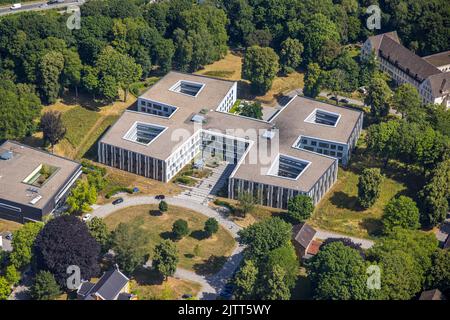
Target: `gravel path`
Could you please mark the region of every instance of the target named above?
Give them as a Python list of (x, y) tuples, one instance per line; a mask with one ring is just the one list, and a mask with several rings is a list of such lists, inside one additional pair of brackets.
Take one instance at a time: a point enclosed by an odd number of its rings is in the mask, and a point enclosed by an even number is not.
[[(220, 271), (214, 275), (206, 276), (199, 275), (189, 270), (178, 268), (174, 276), (181, 279), (198, 282), (202, 285), (202, 289), (198, 296), (200, 299), (211, 300), (216, 299), (218, 295), (231, 277), (239, 265), (242, 259), (242, 252), (244, 247), (238, 244), (233, 251), (231, 255)], [(220, 224), (232, 234), (235, 239), (238, 237), (237, 232), (242, 229), (233, 222), (229, 220), (224, 216), (224, 212), (219, 212), (214, 210), (209, 207), (187, 199), (182, 199), (169, 197), (164, 200), (170, 205), (178, 206), (193, 210), (206, 216), (216, 218)], [(156, 200), (153, 196), (132, 196), (122, 195), (124, 201), (117, 205), (107, 204), (99, 206), (95, 205), (91, 214), (93, 216), (104, 218), (118, 210), (132, 206), (150, 204), (158, 204), (160, 200)]]

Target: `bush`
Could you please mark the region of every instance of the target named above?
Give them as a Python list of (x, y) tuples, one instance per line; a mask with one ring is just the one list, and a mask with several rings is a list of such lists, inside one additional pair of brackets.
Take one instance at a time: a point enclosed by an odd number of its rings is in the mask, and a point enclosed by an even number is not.
[(132, 188), (124, 187), (114, 187), (113, 189), (108, 192), (105, 196), (108, 200), (110, 198), (114, 195), (118, 193), (124, 192), (130, 194), (134, 193)]
[(366, 209), (372, 206), (378, 198), (380, 193), (380, 185), (383, 179), (382, 175), (379, 168), (371, 168), (369, 169), (364, 169), (359, 179), (358, 184), (358, 199), (359, 203), (362, 207)]
[(407, 229), (418, 229), (420, 226), (419, 220), (420, 214), (415, 202), (410, 198), (405, 196), (401, 196), (390, 200), (384, 209), (384, 214), (382, 220), (385, 233), (386, 232), (392, 231), (394, 227), (399, 227)]
[(162, 213), (167, 211), (168, 210), (168, 206), (167, 202), (163, 201), (162, 200), (159, 204), (159, 211), (162, 212)]
[(7, 267), (5, 273), (5, 277), (9, 284), (13, 286), (17, 285), (19, 282), (21, 278), (21, 276), (20, 272), (16, 269), (14, 265), (11, 265)]
[(176, 178), (176, 182), (190, 186), (194, 185), (196, 182), (195, 180), (188, 176), (181, 176)]
[(214, 234), (218, 232), (219, 228), (219, 226), (218, 221), (214, 218), (210, 218), (206, 220), (204, 228), (205, 233), (210, 237)]
[(179, 219), (175, 221), (172, 228), (172, 231), (176, 239), (179, 240), (183, 238), (185, 236), (189, 234), (188, 222), (182, 219)]

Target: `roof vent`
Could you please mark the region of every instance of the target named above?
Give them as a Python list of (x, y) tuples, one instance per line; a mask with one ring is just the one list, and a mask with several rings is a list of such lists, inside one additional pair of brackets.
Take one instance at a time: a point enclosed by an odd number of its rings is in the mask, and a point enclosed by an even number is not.
[(275, 132), (270, 130), (266, 130), (263, 134), (263, 137), (268, 139), (270, 140), (275, 136)]
[(9, 160), (13, 158), (13, 152), (11, 151), (6, 151), (4, 152), (0, 155), (0, 158), (3, 160)]
[(195, 114), (197, 115), (194, 115), (191, 119), (191, 121), (198, 123), (203, 123), (205, 119), (205, 117), (201, 115)]

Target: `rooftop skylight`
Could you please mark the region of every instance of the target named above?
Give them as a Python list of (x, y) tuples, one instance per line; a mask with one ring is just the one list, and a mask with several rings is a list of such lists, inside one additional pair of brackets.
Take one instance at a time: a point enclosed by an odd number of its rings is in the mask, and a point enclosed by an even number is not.
[(167, 128), (162, 126), (140, 122), (136, 122), (125, 135), (123, 138), (130, 141), (146, 145), (150, 144), (153, 140), (163, 132)]
[(190, 81), (182, 80), (180, 80), (173, 86), (168, 90), (170, 90), (174, 92), (185, 94), (194, 97), (196, 97), (204, 87), (204, 84)]
[(305, 122), (335, 127), (337, 124), (340, 118), (340, 114), (320, 109), (315, 109), (305, 120)]
[(275, 162), (273, 164), (268, 173), (270, 175), (288, 179), (297, 180), (299, 176), (303, 173), (308, 166), (309, 166), (310, 162), (305, 160), (300, 159), (284, 155), (279, 155)]

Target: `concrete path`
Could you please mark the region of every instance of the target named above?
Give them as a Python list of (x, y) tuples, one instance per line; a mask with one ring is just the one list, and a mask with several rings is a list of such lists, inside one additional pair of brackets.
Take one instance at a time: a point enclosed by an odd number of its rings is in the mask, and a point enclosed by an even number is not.
[(316, 229), (317, 232), (313, 239), (316, 239), (325, 240), (329, 238), (347, 238), (351, 239), (354, 243), (359, 244), (360, 244), (362, 249), (368, 249), (374, 245), (374, 242), (370, 240), (353, 237), (338, 233), (319, 229)]
[[(242, 252), (244, 247), (238, 244), (220, 271), (214, 275), (206, 276), (199, 275), (189, 270), (178, 268), (174, 276), (178, 278), (197, 282), (202, 285), (202, 289), (199, 295), (199, 299), (211, 300), (216, 299), (218, 295), (230, 279), (242, 260)], [(191, 200), (169, 197), (164, 200), (170, 205), (178, 206), (193, 210), (206, 216), (216, 218), (220, 225), (229, 231), (236, 240), (238, 236), (238, 231), (242, 229), (232, 221), (227, 219), (224, 210), (216, 211), (207, 206)], [(131, 206), (150, 204), (158, 204), (160, 200), (156, 200), (153, 196), (133, 196), (123, 195), (124, 202), (117, 205), (107, 204), (100, 206), (96, 205), (91, 213), (94, 216), (104, 218), (118, 210)]]

